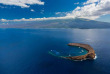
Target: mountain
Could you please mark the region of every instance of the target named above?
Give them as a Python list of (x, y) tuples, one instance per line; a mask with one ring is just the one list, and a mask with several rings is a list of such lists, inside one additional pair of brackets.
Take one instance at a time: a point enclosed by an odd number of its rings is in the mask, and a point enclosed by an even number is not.
[(110, 23), (96, 21), (92, 20), (84, 19), (75, 18), (77, 19), (61, 19), (57, 20), (59, 19), (55, 20), (49, 20), (39, 21), (23, 22), (25, 21), (21, 22), (0, 22), (0, 28), (74, 28), (87, 29), (100, 28), (98, 29), (103, 28), (110, 28)]

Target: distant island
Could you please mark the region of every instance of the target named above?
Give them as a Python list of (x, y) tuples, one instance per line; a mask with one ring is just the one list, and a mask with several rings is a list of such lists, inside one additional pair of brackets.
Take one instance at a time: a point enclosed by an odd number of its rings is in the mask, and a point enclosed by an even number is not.
[(4, 22), (0, 21), (0, 28), (16, 28), (31, 29), (35, 29), (44, 28), (42, 29), (49, 28), (47, 29), (52, 28), (69, 28), (84, 29), (99, 29), (106, 28), (110, 28), (110, 23), (105, 22), (101, 22), (93, 20), (84, 19), (80, 18), (71, 19), (73, 18), (69, 19), (59, 19), (49, 20), (35, 21), (23, 21), (19, 22), (21, 21), (17, 22), (12, 21), (6, 22)]
[(72, 46), (77, 46), (85, 49), (89, 52), (87, 54), (79, 56), (74, 56), (62, 57), (63, 58), (74, 60), (80, 60), (93, 59), (95, 58), (95, 52), (93, 48), (89, 45), (87, 44), (75, 43), (70, 43), (67, 45)]

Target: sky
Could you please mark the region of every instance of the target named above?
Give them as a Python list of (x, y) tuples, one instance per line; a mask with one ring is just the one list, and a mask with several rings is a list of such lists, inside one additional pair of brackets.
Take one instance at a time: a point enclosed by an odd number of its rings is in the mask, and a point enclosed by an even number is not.
[(42, 20), (59, 19), (78, 18), (81, 18), (93, 20), (105, 22), (110, 22), (110, 0), (0, 0), (0, 20), (3, 21), (31, 21)]

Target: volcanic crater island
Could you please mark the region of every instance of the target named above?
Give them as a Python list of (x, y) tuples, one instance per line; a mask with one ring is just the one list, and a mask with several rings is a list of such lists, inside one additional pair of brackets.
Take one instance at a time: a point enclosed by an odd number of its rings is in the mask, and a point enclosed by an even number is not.
[[(69, 52), (69, 54), (68, 52), (67, 50), (66, 54), (67, 52), (69, 55), (63, 55), (62, 57), (61, 53), (63, 52), (58, 52), (55, 50), (51, 50), (50, 54), (54, 55), (55, 56), (56, 56), (67, 59), (74, 60), (80, 60), (78, 61), (83, 60), (87, 60), (85, 59), (93, 60), (95, 57), (95, 52), (93, 48), (89, 45), (88, 44), (74, 43), (68, 43), (70, 44), (66, 44), (74, 49), (73, 51), (69, 50)], [(82, 50), (79, 52), (80, 54), (77, 55), (72, 55), (73, 54), (75, 54), (76, 51), (80, 51), (78, 50)], [(70, 53), (73, 53), (71, 54), (70, 56)], [(86, 53), (83, 52), (85, 52), (86, 50)], [(77, 53), (76, 52), (76, 54), (77, 54)], [(82, 54), (83, 53), (85, 54)], [(81, 52), (81, 51), (82, 51), (82, 52)]]
[(83, 48), (88, 51), (87, 54), (79, 56), (74, 56), (62, 57), (63, 58), (74, 60), (84, 60), (89, 59), (93, 60), (95, 57), (95, 52), (93, 48), (91, 46), (87, 44), (75, 43), (69, 43), (68, 46), (75, 46)]

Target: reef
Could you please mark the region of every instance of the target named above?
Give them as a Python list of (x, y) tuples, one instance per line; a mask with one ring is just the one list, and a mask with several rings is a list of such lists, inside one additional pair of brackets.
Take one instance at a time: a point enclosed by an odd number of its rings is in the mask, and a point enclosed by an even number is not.
[(75, 43), (69, 43), (68, 46), (77, 46), (83, 48), (88, 51), (88, 53), (84, 55), (78, 56), (74, 56), (62, 57), (63, 58), (69, 59), (72, 60), (84, 60), (89, 59), (93, 60), (95, 57), (95, 52), (93, 48), (89, 45), (87, 44)]

